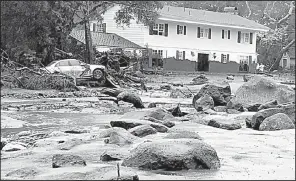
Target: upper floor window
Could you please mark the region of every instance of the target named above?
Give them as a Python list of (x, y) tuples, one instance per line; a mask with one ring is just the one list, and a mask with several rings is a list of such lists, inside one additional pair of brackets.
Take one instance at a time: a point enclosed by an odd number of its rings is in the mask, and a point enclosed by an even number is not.
[(153, 35), (164, 35), (164, 24), (154, 24), (153, 27)]
[(155, 24), (150, 26), (149, 27), (149, 35), (157, 35), (164, 36), (168, 36), (168, 24)]
[(249, 39), (250, 41), (249, 37), (249, 33), (243, 33), (242, 35), (244, 44), (245, 43), (249, 43)]
[(238, 43), (246, 43), (253, 44), (253, 33), (241, 33), (241, 31), (238, 31)]
[(91, 29), (89, 29), (93, 32), (101, 32), (106, 33), (106, 23), (91, 23)]
[(230, 39), (230, 30), (222, 30), (222, 39)]
[(181, 34), (186, 35), (186, 26), (177, 25), (177, 34)]
[(202, 28), (198, 27), (197, 32), (197, 37), (200, 38), (206, 38), (211, 39), (211, 28)]
[[(106, 26), (105, 27), (106, 23), (103, 24), (98, 24), (98, 32), (104, 32), (104, 30)], [(104, 24), (105, 24), (105, 25), (104, 26)]]

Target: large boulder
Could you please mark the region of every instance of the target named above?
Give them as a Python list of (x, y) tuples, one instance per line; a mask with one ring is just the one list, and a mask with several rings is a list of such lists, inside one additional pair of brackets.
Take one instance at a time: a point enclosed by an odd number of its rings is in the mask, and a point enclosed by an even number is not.
[(240, 103), (244, 105), (244, 107), (247, 107), (248, 105), (252, 105), (260, 103), (260, 104), (268, 102), (275, 100), (280, 104), (294, 101), (295, 99), (295, 90), (285, 85), (281, 85), (270, 79), (258, 76), (254, 76), (254, 77), (240, 87), (238, 89), (236, 92), (235, 97), (230, 100), (234, 103)]
[(144, 108), (144, 105), (141, 99), (137, 94), (126, 91), (119, 93), (117, 97), (117, 101), (122, 101), (126, 102), (131, 103), (135, 106), (133, 107), (140, 108)]
[(224, 81), (220, 82), (214, 82), (206, 85), (202, 87), (198, 93), (194, 96), (193, 101), (193, 106), (196, 101), (197, 100), (205, 94), (206, 94), (210, 95), (213, 99), (215, 107), (216, 106), (222, 106), (226, 105), (229, 100), (230, 100), (231, 92), (230, 84), (228, 82)]
[(246, 109), (251, 112), (258, 112), (259, 111), (259, 107), (263, 104), (256, 103), (258, 104), (254, 104), (248, 105), (247, 104)]
[(1, 138), (1, 151), (3, 147), (8, 143), (6, 138)]
[(26, 145), (22, 143), (16, 142), (12, 142), (8, 143), (1, 149), (6, 152), (17, 151), (26, 149)]
[(112, 133), (117, 132), (119, 132), (123, 134), (128, 134), (128, 131), (126, 129), (119, 127), (111, 127), (113, 128), (109, 128), (100, 132), (98, 136), (100, 138), (105, 138), (110, 137)]
[(172, 132), (168, 134), (168, 135), (163, 138), (166, 139), (184, 139), (182, 138), (191, 139), (196, 139), (203, 140), (198, 133), (190, 131), (188, 131), (184, 130), (186, 131), (182, 131)]
[(152, 121), (142, 120), (134, 120), (130, 119), (132, 120), (121, 120), (111, 121), (110, 124), (113, 127), (119, 127), (123, 128), (127, 130), (133, 128), (137, 126), (144, 125), (149, 125), (154, 128), (159, 132), (167, 132), (168, 128), (162, 124), (156, 123), (150, 122)]
[(227, 106), (226, 104), (227, 109), (232, 109), (242, 112), (244, 112), (244, 108), (242, 104), (240, 103), (235, 103), (235, 104), (230, 100), (227, 104)]
[(54, 154), (52, 158), (52, 167), (55, 168), (71, 166), (86, 166), (86, 162), (80, 156), (67, 154)]
[(237, 123), (229, 123), (231, 124), (222, 123), (216, 120), (210, 120), (208, 123), (208, 125), (213, 127), (223, 129), (230, 130), (234, 130), (242, 128), (241, 124)]
[(109, 150), (109, 149), (105, 151), (104, 152), (100, 157), (100, 160), (103, 161), (114, 161), (121, 160), (128, 156), (129, 155), (129, 151), (125, 149), (126, 150), (120, 149), (117, 148), (116, 150)]
[(156, 119), (152, 117), (145, 117), (144, 120), (146, 120), (156, 123), (162, 124), (169, 128), (173, 127), (174, 125), (175, 127), (175, 123), (170, 121), (165, 121), (167, 120), (164, 121)]
[(134, 142), (137, 138), (137, 137), (133, 135), (127, 131), (128, 132), (112, 132), (109, 138), (105, 139), (105, 143), (110, 144), (114, 144), (119, 146), (128, 145), (134, 143)]
[(193, 98), (193, 104), (194, 108), (198, 111), (203, 111), (214, 108), (214, 103), (213, 99), (210, 95), (206, 94), (203, 94), (202, 96), (197, 99)]
[(283, 104), (278, 106), (284, 110), (283, 114), (284, 113), (289, 116), (289, 117), (295, 124), (295, 103), (289, 103), (287, 104)]
[(149, 125), (140, 125), (142, 126), (137, 126), (133, 128), (129, 129), (129, 132), (134, 135), (140, 137), (144, 137), (148, 135), (157, 133), (157, 130)]
[(282, 113), (278, 113), (276, 114), (271, 116), (263, 120), (263, 121), (260, 125), (259, 130), (262, 131), (272, 131), (288, 129), (294, 129), (295, 127), (294, 123), (293, 122), (286, 114)]
[(122, 165), (129, 167), (137, 167), (143, 169), (155, 170), (158, 169), (172, 170), (193, 169), (218, 169), (220, 166), (220, 161), (215, 150), (211, 146), (204, 142), (200, 140), (196, 139), (164, 139), (162, 140), (157, 140), (150, 142), (146, 142), (139, 145), (134, 149), (132, 150), (131, 155), (123, 160)]
[(160, 108), (152, 108), (148, 109), (144, 109), (130, 112), (125, 113), (122, 117), (124, 119), (136, 119), (140, 120), (142, 119), (151, 117), (161, 121), (175, 121), (176, 119), (170, 112), (164, 109)]
[(271, 108), (267, 109), (264, 109), (260, 111), (253, 115), (251, 122), (251, 124), (250, 122), (252, 128), (256, 130), (259, 130), (259, 127), (261, 123), (262, 123), (264, 119), (278, 113), (282, 113), (285, 111), (281, 108)]

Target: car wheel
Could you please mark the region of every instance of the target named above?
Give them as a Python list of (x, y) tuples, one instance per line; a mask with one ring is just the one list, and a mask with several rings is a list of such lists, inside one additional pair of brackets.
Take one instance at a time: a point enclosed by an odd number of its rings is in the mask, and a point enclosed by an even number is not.
[(98, 86), (101, 86), (105, 84), (106, 82), (106, 80), (105, 75), (103, 71), (99, 69), (95, 69), (93, 72), (93, 78), (97, 80), (98, 82), (97, 81)]
[(93, 78), (97, 80), (101, 79), (104, 75), (103, 71), (99, 69), (95, 69), (93, 72)]

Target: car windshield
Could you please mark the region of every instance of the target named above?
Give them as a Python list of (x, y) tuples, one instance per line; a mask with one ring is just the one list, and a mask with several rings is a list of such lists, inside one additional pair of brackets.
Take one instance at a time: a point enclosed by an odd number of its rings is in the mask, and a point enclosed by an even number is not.
[(53, 61), (46, 66), (50, 66), (56, 63), (58, 61)]

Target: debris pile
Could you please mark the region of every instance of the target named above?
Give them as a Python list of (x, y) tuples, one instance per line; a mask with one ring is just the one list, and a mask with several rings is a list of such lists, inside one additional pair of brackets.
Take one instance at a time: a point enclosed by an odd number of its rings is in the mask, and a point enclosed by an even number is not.
[(197, 76), (197, 77), (192, 80), (192, 84), (195, 85), (200, 85), (204, 84), (208, 82), (208, 78), (204, 77), (206, 76), (202, 74), (200, 75)]

